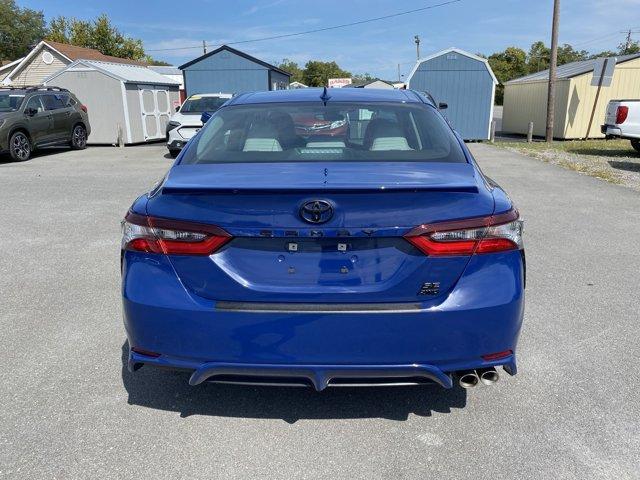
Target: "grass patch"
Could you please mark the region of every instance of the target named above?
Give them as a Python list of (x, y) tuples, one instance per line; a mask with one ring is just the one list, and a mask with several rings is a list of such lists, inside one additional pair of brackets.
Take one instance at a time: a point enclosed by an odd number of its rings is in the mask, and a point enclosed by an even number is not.
[(549, 143), (538, 141), (530, 143), (522, 142), (496, 142), (495, 145), (500, 146), (514, 148), (524, 153), (529, 152), (556, 151), (588, 156), (623, 157), (635, 157), (639, 155), (633, 148), (628, 140), (602, 140), (572, 141), (556, 141)]
[(494, 145), (550, 163), (615, 184), (622, 184), (638, 189), (640, 188), (640, 156), (630, 144), (629, 140), (589, 140), (587, 141), (557, 141), (550, 143), (539, 141), (530, 143), (509, 141), (505, 142), (496, 142)]

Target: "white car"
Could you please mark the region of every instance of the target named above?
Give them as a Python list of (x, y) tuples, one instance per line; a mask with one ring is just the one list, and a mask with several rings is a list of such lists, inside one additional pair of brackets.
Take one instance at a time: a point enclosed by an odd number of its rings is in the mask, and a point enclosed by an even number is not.
[(633, 148), (640, 153), (640, 99), (632, 100), (611, 100), (607, 107), (605, 120), (605, 124), (601, 126), (601, 132), (608, 138), (620, 138), (629, 139)]
[(220, 93), (214, 94), (198, 94), (188, 97), (180, 108), (171, 118), (167, 125), (166, 129), (167, 147), (172, 157), (176, 157), (187, 142), (191, 138), (197, 133), (202, 126), (201, 116), (204, 112), (213, 113), (232, 97), (232, 94)]

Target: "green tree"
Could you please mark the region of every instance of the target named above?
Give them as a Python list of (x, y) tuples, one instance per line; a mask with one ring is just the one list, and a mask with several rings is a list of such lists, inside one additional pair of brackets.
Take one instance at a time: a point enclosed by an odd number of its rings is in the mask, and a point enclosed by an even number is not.
[(142, 60), (149, 65), (156, 66), (170, 66), (173, 65), (162, 60), (153, 59), (151, 56), (148, 55)]
[(627, 46), (626, 42), (621, 43), (618, 47), (619, 54), (623, 55), (640, 53), (640, 41), (631, 41), (628, 46)]
[(527, 64), (529, 73), (533, 73), (544, 70), (549, 68), (551, 50), (545, 46), (543, 41), (537, 41), (532, 44), (527, 55)]
[(46, 38), (51, 40), (88, 48), (93, 48), (106, 55), (137, 60), (145, 60), (145, 53), (141, 40), (125, 36), (111, 24), (106, 14), (102, 14), (93, 21), (85, 21), (74, 18), (58, 17), (51, 20)]
[(376, 80), (376, 77), (375, 77), (368, 73), (364, 73), (362, 74), (355, 74), (352, 78), (353, 83), (367, 83)]
[(43, 37), (45, 33), (45, 26), (44, 15), (42, 11), (38, 11), (27, 8), (21, 8), (16, 5), (15, 0), (0, 0), (0, 60), (14, 60), (27, 54), (34, 44), (40, 41)]
[[(532, 44), (527, 57), (527, 61), (529, 73), (534, 73), (545, 70), (549, 68), (551, 52), (550, 48), (546, 47), (543, 41), (539, 41)], [(557, 65), (563, 65), (572, 62), (584, 60), (590, 58), (589, 53), (585, 50), (576, 50), (569, 44), (564, 44), (558, 47), (557, 58)]]
[(585, 50), (575, 50), (570, 44), (564, 44), (558, 48), (558, 54), (557, 59), (558, 65), (562, 65), (573, 62), (585, 60), (589, 58), (589, 53)]
[(303, 82), (303, 71), (297, 63), (289, 59), (285, 58), (280, 63), (277, 67), (287, 72), (292, 74), (291, 81)]
[(594, 59), (602, 57), (613, 57), (619, 54), (620, 53), (609, 50), (605, 50), (607, 51), (602, 51), (597, 53), (591, 54), (588, 58), (590, 59)]
[(328, 78), (336, 78), (351, 77), (351, 73), (341, 69), (335, 61), (330, 62), (316, 61), (310, 61), (305, 64), (305, 67), (303, 73), (303, 83), (309, 86), (326, 86), (328, 82)]
[(517, 47), (507, 47), (504, 51), (495, 53), (488, 57), (488, 61), (500, 84), (496, 87), (496, 103), (502, 106), (504, 94), (504, 83), (512, 79), (526, 75), (528, 72), (527, 59), (527, 55), (525, 51)]

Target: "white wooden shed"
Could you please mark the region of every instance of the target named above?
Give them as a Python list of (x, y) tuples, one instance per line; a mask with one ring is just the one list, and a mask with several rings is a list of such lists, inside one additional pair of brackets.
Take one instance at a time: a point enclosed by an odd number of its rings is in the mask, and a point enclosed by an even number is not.
[(86, 60), (77, 60), (44, 81), (45, 85), (62, 87), (72, 91), (87, 108), (92, 131), (88, 142), (92, 144), (117, 144), (121, 134), (125, 144), (141, 143), (165, 139), (167, 122), (175, 111), (174, 105), (179, 103), (179, 83), (143, 66)]

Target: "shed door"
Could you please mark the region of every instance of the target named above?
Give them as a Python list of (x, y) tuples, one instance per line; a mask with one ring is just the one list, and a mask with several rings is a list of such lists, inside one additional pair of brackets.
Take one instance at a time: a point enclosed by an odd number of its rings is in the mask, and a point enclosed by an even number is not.
[(171, 108), (169, 98), (169, 92), (161, 87), (142, 85), (138, 87), (140, 100), (142, 119), (143, 133), (145, 141), (148, 140), (162, 139), (165, 135), (165, 129), (171, 115)]

